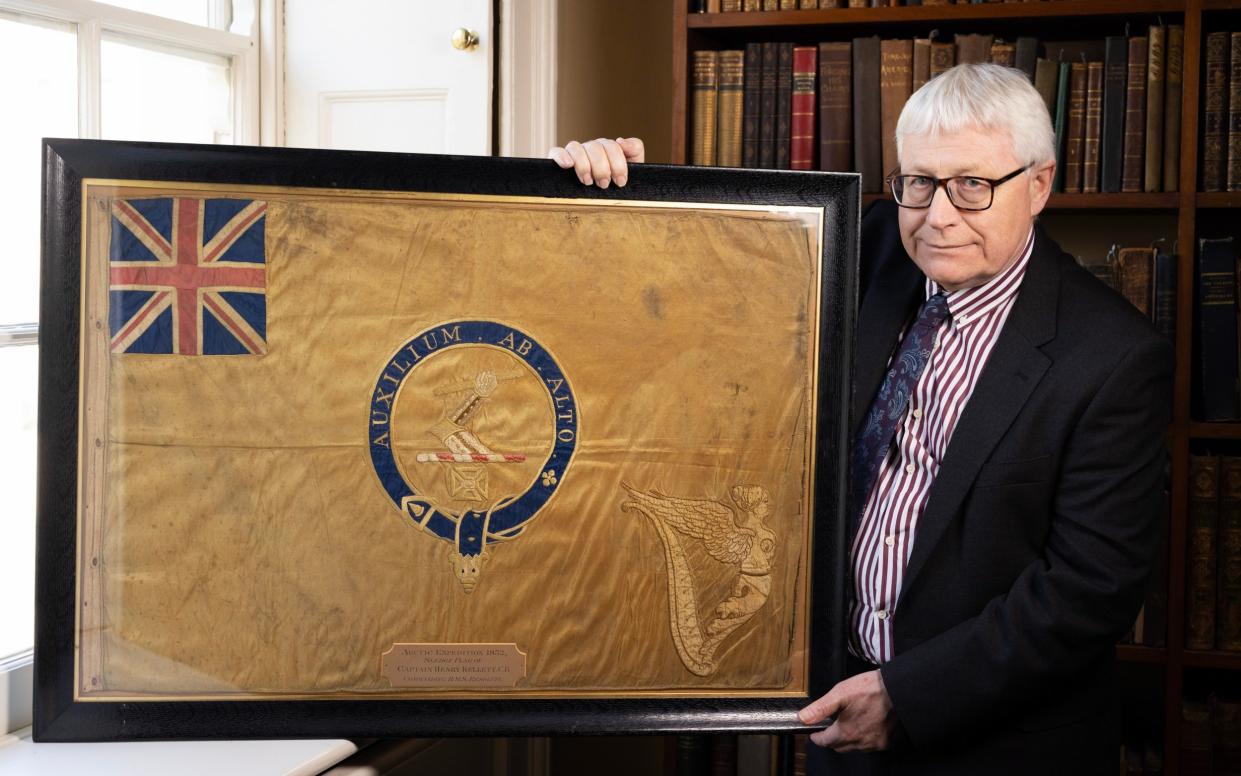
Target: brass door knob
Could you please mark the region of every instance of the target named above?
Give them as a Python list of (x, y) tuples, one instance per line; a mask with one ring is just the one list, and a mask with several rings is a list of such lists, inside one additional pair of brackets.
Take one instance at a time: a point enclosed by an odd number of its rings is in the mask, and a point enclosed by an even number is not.
[(479, 43), (479, 37), (477, 33), (462, 27), (455, 30), (452, 35), (451, 40), (452, 45), (455, 49), (465, 51), (471, 50), (477, 47)]

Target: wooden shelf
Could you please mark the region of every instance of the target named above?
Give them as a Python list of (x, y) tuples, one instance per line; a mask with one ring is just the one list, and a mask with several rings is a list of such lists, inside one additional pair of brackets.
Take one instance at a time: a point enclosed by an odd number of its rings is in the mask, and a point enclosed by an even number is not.
[(1189, 427), (1189, 437), (1200, 439), (1241, 439), (1241, 423), (1233, 422), (1190, 422)]
[(1159, 647), (1151, 647), (1127, 644), (1116, 646), (1116, 655), (1119, 662), (1132, 663), (1162, 665), (1167, 662), (1167, 649)]
[(1188, 667), (1210, 668), (1234, 670), (1241, 670), (1241, 653), (1216, 651), (1197, 651), (1187, 650), (1182, 653), (1182, 664)]
[[(898, 22), (1021, 19), (1071, 16), (1076, 17), (1174, 13), (1183, 13), (1187, 4), (1182, 0), (1129, 0), (1123, 3), (1112, 0), (1053, 0), (1039, 3), (1003, 3), (902, 6), (875, 8), (855, 8), (687, 14), (687, 26), (691, 29), (765, 28), (776, 27), (802, 27), (815, 25), (868, 24)], [(1227, 0), (1220, 6), (1228, 7)]]
[(1195, 196), (1195, 205), (1199, 208), (1241, 208), (1241, 192), (1212, 192), (1210, 193), (1197, 193)]
[(1239, 10), (1236, 0), (1202, 0), (1201, 5), (1204, 10)]

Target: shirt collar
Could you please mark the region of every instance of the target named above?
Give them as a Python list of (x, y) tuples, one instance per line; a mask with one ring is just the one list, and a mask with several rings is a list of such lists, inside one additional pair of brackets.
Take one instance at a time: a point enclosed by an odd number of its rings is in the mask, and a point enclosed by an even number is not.
[(1033, 248), (1034, 230), (1032, 225), (1019, 258), (998, 275), (978, 286), (952, 292), (946, 291), (928, 277), (925, 282), (925, 299), (937, 293), (944, 293), (954, 325), (958, 328), (968, 326), (985, 314), (1012, 297), (1020, 287)]

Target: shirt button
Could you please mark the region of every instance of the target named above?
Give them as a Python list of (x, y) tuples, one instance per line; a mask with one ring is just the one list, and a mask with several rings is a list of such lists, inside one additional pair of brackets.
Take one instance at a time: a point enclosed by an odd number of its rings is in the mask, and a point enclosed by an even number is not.
[(909, 475), (915, 472), (915, 467), (913, 463), (906, 465), (905, 470)]
[(880, 620), (886, 620), (888, 616), (888, 611), (884, 610), (877, 611), (875, 616)]
[(893, 535), (888, 535), (884, 540), (886, 545), (890, 547), (894, 545), (895, 540)]
[(956, 320), (962, 324), (966, 323), (968, 320), (968, 316), (964, 314), (957, 316)]
[(913, 418), (917, 419), (921, 418), (923, 413), (920, 408), (915, 408), (912, 412)]

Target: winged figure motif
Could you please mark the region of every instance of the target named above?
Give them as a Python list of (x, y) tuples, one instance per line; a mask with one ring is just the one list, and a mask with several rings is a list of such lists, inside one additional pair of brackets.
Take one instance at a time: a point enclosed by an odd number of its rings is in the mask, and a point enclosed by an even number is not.
[[(776, 535), (764, 522), (771, 509), (768, 491), (758, 485), (736, 485), (729, 492), (736, 509), (720, 501), (669, 496), (655, 490), (641, 491), (626, 483), (621, 484), (629, 497), (621, 504), (622, 511), (639, 513), (647, 518), (661, 539), (667, 566), (671, 631), (677, 651), (688, 670), (699, 676), (709, 676), (717, 670), (716, 653), (725, 638), (754, 616), (767, 600), (771, 586), (771, 565), (775, 549)], [(700, 621), (697, 583), (681, 542), (686, 538), (700, 540), (709, 555), (717, 561), (739, 569), (729, 595), (715, 607), (713, 617), (704, 624)]]

